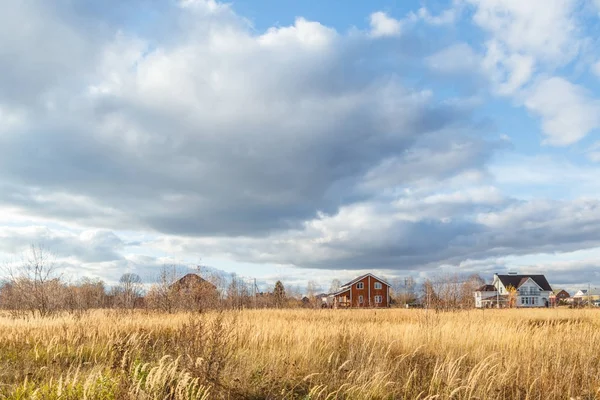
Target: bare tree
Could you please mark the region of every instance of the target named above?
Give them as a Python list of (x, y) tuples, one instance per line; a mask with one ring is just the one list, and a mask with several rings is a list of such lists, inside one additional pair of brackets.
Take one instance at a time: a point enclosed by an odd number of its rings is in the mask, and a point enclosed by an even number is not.
[(226, 291), (227, 304), (230, 308), (237, 309), (241, 309), (245, 307), (249, 307), (251, 304), (250, 289), (247, 283), (241, 278), (235, 274), (231, 274), (231, 279)]
[(78, 282), (66, 285), (64, 285), (63, 308), (72, 313), (80, 313), (92, 309), (105, 307), (107, 303), (107, 297), (105, 289), (105, 285), (103, 281), (99, 279), (83, 278)]
[(116, 291), (116, 295), (117, 305), (122, 308), (132, 309), (136, 306), (136, 302), (142, 297), (143, 289), (143, 285), (141, 277), (134, 273), (126, 273), (121, 276)]
[(334, 293), (340, 290), (342, 284), (340, 280), (338, 279), (333, 279), (331, 282), (329, 290), (329, 293)]
[(172, 287), (178, 277), (177, 267), (174, 265), (163, 265), (157, 277), (156, 281), (150, 288), (146, 297), (148, 305), (150, 308), (159, 310), (170, 313), (176, 309), (178, 304), (177, 294)]
[(6, 290), (5, 299), (13, 310), (25, 310), (41, 316), (49, 315), (60, 308), (64, 285), (56, 271), (56, 266), (53, 255), (41, 246), (31, 245), (28, 251), (22, 256), (21, 261), (17, 266), (7, 266), (7, 272), (8, 278), (4, 290)]
[(437, 310), (439, 304), (438, 297), (433, 284), (430, 279), (426, 279), (423, 284), (422, 293), (422, 302), (425, 307), (429, 309), (432, 308), (436, 308)]
[(286, 295), (284, 286), (282, 282), (278, 280), (275, 285), (273, 292), (273, 296), (274, 298), (275, 304), (278, 308), (283, 306), (286, 299)]
[(317, 292), (318, 292), (320, 288), (318, 284), (313, 280), (309, 280), (307, 284), (306, 291), (306, 296), (308, 300), (308, 305), (311, 307), (315, 307), (319, 306), (319, 305), (316, 298)]
[(403, 306), (410, 303), (414, 302), (416, 300), (415, 287), (415, 282), (413, 277), (408, 276), (403, 278), (399, 277), (394, 279), (390, 282), (391, 285), (392, 295), (396, 304), (400, 304)]
[(80, 304), (83, 309), (90, 309), (101, 308), (106, 305), (106, 286), (103, 280), (100, 279), (84, 278), (79, 281), (77, 286), (78, 290)]
[(462, 284), (461, 289), (461, 296), (460, 303), (462, 307), (467, 308), (471, 308), (475, 306), (475, 301), (473, 293), (480, 287), (485, 284), (485, 280), (478, 274), (470, 274)]

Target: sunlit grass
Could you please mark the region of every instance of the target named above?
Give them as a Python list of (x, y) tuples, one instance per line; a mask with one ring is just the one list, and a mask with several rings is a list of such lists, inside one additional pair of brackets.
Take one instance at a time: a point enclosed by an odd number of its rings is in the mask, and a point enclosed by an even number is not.
[(95, 311), (78, 318), (66, 315), (50, 319), (12, 319), (7, 316), (0, 317), (0, 398), (39, 399), (168, 399), (269, 398), (326, 399), (341, 398), (364, 399), (428, 398), (455, 399), (537, 399), (600, 398), (600, 313), (594, 310), (478, 310), (448, 313), (420, 310), (250, 310), (239, 312), (170, 315), (144, 312), (126, 313)]

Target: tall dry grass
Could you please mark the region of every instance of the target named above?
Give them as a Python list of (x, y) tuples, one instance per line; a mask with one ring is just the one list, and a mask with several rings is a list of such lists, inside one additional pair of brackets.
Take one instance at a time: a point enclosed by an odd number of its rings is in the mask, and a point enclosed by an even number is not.
[(238, 312), (172, 315), (138, 312), (127, 314), (98, 310), (79, 318), (64, 316), (51, 319), (12, 319), (7, 316), (0, 317), (0, 398), (19, 399), (413, 399), (600, 399), (600, 313), (594, 310), (541, 310), (478, 310), (439, 314), (422, 310), (253, 310)]

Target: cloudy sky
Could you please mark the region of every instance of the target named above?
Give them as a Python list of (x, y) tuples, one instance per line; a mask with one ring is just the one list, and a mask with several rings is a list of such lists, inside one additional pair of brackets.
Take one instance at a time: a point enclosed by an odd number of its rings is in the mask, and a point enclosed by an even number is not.
[(326, 1), (235, 0), (227, 4), (209, 0), (22, 0), (0, 0), (0, 259), (13, 260), (31, 244), (39, 244), (52, 251), (68, 277), (95, 276), (113, 283), (123, 272), (136, 272), (150, 281), (162, 264), (205, 265), (272, 283), (277, 278), (298, 286), (313, 278), (327, 288), (332, 278), (348, 279), (367, 270), (388, 277), (412, 275), (418, 279), (444, 271), (481, 274), (489, 279), (494, 271), (544, 272), (553, 285), (571, 288), (600, 284), (600, 0)]

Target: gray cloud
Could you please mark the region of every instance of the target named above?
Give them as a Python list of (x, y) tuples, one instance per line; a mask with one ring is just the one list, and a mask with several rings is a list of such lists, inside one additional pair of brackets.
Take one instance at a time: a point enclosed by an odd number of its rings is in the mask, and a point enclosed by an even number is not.
[[(129, 246), (175, 253), (225, 256), (239, 261), (336, 270), (383, 269), (409, 271), (484, 260), (499, 268), (505, 256), (559, 252), (600, 246), (599, 203), (595, 200), (553, 201), (516, 199), (499, 191), (487, 166), (494, 155), (509, 148), (507, 142), (494, 139), (495, 128), (473, 110), (478, 99), (443, 99), (429, 88), (444, 85), (459, 94), (476, 95), (490, 82), (472, 49), (464, 44), (445, 48), (447, 38), (434, 43), (405, 28), (400, 36), (374, 40), (367, 32), (342, 33), (299, 17), (293, 25), (258, 33), (229, 6), (200, 1), (179, 3), (133, 1), (100, 9), (91, 2), (58, 1), (54, 6), (27, 0), (0, 16), (0, 205), (30, 217), (76, 224), (85, 233), (57, 232), (44, 227), (2, 228), (2, 251), (14, 252), (31, 243), (43, 242), (70, 261), (69, 268), (102, 272), (116, 280), (122, 271), (154, 270), (166, 260), (158, 256), (126, 254)], [(161, 237), (128, 242), (112, 231), (141, 231)], [(452, 54), (454, 63), (442, 64)]]
[(279, 263), (311, 268), (338, 269), (357, 269), (378, 268), (394, 270), (407, 270), (429, 269), (444, 265), (464, 266), (465, 260), (483, 260), (488, 266), (501, 265), (503, 257), (543, 253), (553, 254), (600, 246), (600, 203), (596, 200), (561, 201), (521, 201), (503, 197), (496, 190), (483, 188), (476, 190), (455, 192), (444, 195), (421, 196), (392, 203), (368, 203), (346, 207), (338, 214), (331, 216), (323, 215), (318, 219), (308, 222), (303, 229), (264, 238), (214, 238), (210, 239), (164, 238), (152, 242), (152, 246), (182, 252), (196, 252), (209, 255), (229, 255), (239, 260), (261, 263)]
[[(440, 179), (466, 168), (479, 168), (490, 153), (486, 142), (462, 135), (470, 156), (459, 162), (444, 158), (449, 150), (436, 142), (456, 143), (442, 130), (452, 126), (468, 129), (471, 123), (465, 111), (436, 101), (429, 92), (406, 88), (397, 74), (384, 79), (365, 61), (363, 51), (378, 61), (389, 47), (370, 50), (367, 36), (344, 36), (315, 22), (298, 19), (294, 26), (270, 30), (262, 35), (255, 35), (226, 8), (218, 12), (181, 10), (180, 22), (193, 16), (209, 23), (178, 33), (178, 40), (148, 43), (124, 34), (102, 44), (91, 58), (99, 62), (85, 74), (75, 70), (85, 80), (63, 87), (62, 76), (74, 75), (68, 70), (57, 69), (57, 80), (49, 76), (35, 88), (52, 94), (53, 106), (44, 108), (27, 107), (25, 122), (0, 137), (0, 185), (13, 188), (0, 197), (0, 201), (38, 215), (70, 219), (85, 225), (87, 217), (97, 226), (112, 228), (150, 229), (166, 233), (196, 235), (262, 235), (274, 231), (300, 227), (305, 220), (315, 217), (318, 212), (335, 213), (341, 206), (373, 197), (376, 190), (410, 181), (410, 177), (403, 178), (402, 168), (414, 164), (415, 152), (434, 154), (447, 168), (431, 168), (420, 173), (432, 179)], [(386, 182), (376, 169), (391, 162), (395, 176)], [(33, 36), (42, 34), (50, 22), (33, 21)], [(10, 60), (10, 70), (20, 71), (20, 64), (28, 60)], [(23, 71), (25, 75), (12, 77), (13, 84), (19, 85), (32, 71)], [(362, 183), (366, 175), (371, 182), (370, 191)], [(54, 54), (66, 64), (66, 54)], [(65, 34), (82, 40), (69, 29)]]
[(75, 257), (80, 263), (97, 263), (124, 259), (121, 253), (124, 247), (123, 241), (111, 231), (97, 230), (85, 231), (78, 235), (67, 231), (59, 231), (40, 226), (30, 226), (26, 227), (0, 227), (0, 253), (13, 254), (26, 253), (31, 245), (40, 246), (58, 258)]

